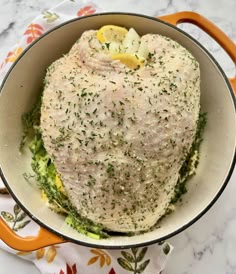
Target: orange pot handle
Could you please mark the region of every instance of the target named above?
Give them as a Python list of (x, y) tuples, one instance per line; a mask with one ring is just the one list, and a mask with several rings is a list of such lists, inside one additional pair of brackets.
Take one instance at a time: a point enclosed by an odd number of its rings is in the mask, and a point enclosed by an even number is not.
[[(180, 23), (191, 23), (197, 26), (207, 33), (221, 45), (222, 47), (228, 54), (234, 63), (235, 65), (236, 63), (236, 45), (228, 36), (209, 20), (197, 13), (193, 12), (185, 11), (187, 12), (179, 12), (174, 14), (166, 15), (158, 17), (160, 19), (171, 24), (176, 25)], [(235, 93), (236, 95), (236, 76), (233, 76), (235, 77), (229, 79), (230, 82)]]
[(37, 236), (32, 236), (22, 237), (18, 235), (14, 232), (12, 230), (4, 221), (0, 216), (0, 239), (4, 241), (7, 245), (14, 249), (22, 251), (31, 251), (47, 246), (55, 244), (57, 244), (65, 242), (65, 240), (59, 237), (45, 229), (41, 227), (40, 226), (39, 232)]

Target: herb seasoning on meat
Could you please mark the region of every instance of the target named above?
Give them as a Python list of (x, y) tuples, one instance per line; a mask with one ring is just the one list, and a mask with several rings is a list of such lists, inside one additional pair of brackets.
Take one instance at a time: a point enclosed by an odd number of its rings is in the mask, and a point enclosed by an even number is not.
[[(47, 71), (42, 99), (40, 123), (40, 136), (39, 141), (44, 150), (43, 155), (46, 159), (45, 164), (47, 168), (53, 165), (54, 172), (63, 187), (59, 200), (56, 195), (52, 200), (70, 216), (68, 222), (76, 228), (81, 228), (81, 221), (85, 220), (85, 225), (81, 230), (102, 235), (104, 230), (126, 233), (136, 233), (150, 229), (165, 213), (170, 203), (179, 197), (181, 187), (191, 173), (189, 167), (198, 152), (202, 132), (198, 126), (202, 120), (200, 113), (200, 70), (197, 62), (190, 52), (173, 40), (157, 34), (148, 34), (141, 37), (138, 46), (137, 52), (134, 56), (128, 52), (129, 47), (115, 47), (112, 41), (106, 46), (97, 39), (97, 30), (85, 31), (68, 54), (53, 63)], [(30, 147), (34, 154), (33, 162), (37, 163), (37, 149)], [(40, 186), (46, 192), (46, 176)], [(141, 51), (146, 52), (146, 58), (138, 56)], [(34, 169), (39, 176), (39, 168), (33, 164)], [(46, 195), (50, 199), (53, 190)], [(110, 52), (115, 48), (116, 54)], [(67, 206), (61, 200), (66, 201)], [(89, 224), (93, 229), (89, 230)]]

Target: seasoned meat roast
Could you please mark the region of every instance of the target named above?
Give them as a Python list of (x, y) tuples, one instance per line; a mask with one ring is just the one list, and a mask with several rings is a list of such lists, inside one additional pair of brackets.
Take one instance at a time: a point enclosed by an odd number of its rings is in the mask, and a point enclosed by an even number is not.
[(164, 215), (174, 194), (174, 190), (179, 177), (179, 171), (189, 151), (195, 136), (200, 107), (200, 74), (199, 65), (190, 52), (176, 42), (166, 37), (155, 34), (148, 34), (141, 37), (141, 44), (145, 46), (148, 51), (148, 56), (141, 66), (130, 68), (119, 60), (115, 60), (109, 53), (109, 45), (104, 46), (96, 37), (96, 30), (90, 30), (83, 33), (79, 40), (75, 43), (70, 52), (55, 62), (48, 68), (42, 100), (41, 115), (41, 128), (44, 145), (53, 162), (64, 185), (66, 191), (72, 203), (80, 214), (96, 223), (102, 224), (107, 230), (122, 232), (137, 232), (149, 229)]

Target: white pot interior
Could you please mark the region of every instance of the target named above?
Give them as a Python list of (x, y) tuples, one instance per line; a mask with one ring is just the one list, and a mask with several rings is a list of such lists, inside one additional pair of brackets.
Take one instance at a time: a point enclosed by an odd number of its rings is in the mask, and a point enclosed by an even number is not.
[[(122, 14), (105, 14), (80, 19), (70, 22), (59, 27), (39, 40), (27, 50), (14, 66), (3, 84), (0, 97), (0, 165), (8, 186), (21, 205), (37, 220), (61, 235), (74, 241), (78, 241), (83, 244), (107, 247), (127, 247), (132, 245), (148, 243), (165, 238), (182, 229), (195, 220), (208, 208), (224, 187), (229, 178), (228, 174), (232, 172), (235, 149), (236, 123), (234, 102), (224, 75), (216, 64), (200, 46), (186, 35), (167, 24), (142, 16)], [(30, 165), (31, 157), (30, 152), (19, 154), (19, 146), (22, 134), (21, 116), (30, 109), (37, 98), (41, 88), (46, 68), (56, 59), (67, 52), (83, 31), (90, 29), (96, 29), (106, 24), (113, 24), (134, 27), (140, 34), (149, 33), (159, 33), (170, 37), (189, 49), (199, 62), (201, 70), (201, 102), (202, 110), (207, 113), (207, 124), (201, 149), (200, 163), (197, 169), (197, 174), (188, 183), (188, 192), (183, 197), (182, 203), (178, 205), (176, 211), (168, 216), (160, 223), (160, 227), (153, 231), (138, 236), (128, 237), (114, 237), (104, 240), (94, 240), (78, 233), (64, 223), (64, 218), (48, 209), (40, 197), (40, 192), (35, 184), (26, 182), (22, 175), (25, 171), (32, 173)]]

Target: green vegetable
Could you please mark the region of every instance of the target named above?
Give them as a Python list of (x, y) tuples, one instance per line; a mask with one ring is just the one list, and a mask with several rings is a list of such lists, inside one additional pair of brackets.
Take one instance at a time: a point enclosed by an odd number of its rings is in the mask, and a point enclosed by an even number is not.
[[(88, 236), (97, 239), (110, 237), (107, 233), (103, 231), (103, 227), (101, 225), (93, 223), (93, 222), (79, 215), (78, 213), (71, 203), (65, 191), (60, 190), (55, 182), (57, 172), (53, 163), (46, 151), (44, 147), (40, 129), (39, 125), (40, 123), (40, 110), (41, 102), (35, 106), (33, 110), (23, 116), (22, 118), (24, 130), (23, 131), (24, 133), (21, 144), (21, 150), (24, 145), (27, 139), (31, 138), (31, 142), (29, 144), (29, 148), (32, 153), (32, 160), (31, 165), (36, 177), (36, 180), (40, 189), (45, 193), (51, 208), (57, 212), (62, 214), (66, 216), (65, 221), (70, 225), (79, 232)], [(32, 177), (25, 174), (23, 175), (28, 178)]]
[(32, 109), (32, 110), (28, 112), (23, 115), (22, 116), (23, 134), (20, 146), (20, 150), (22, 150), (27, 140), (33, 138), (36, 129), (39, 128), (40, 124), (40, 114), (41, 102), (41, 98), (35, 105)]
[(175, 203), (180, 199), (183, 194), (187, 192), (186, 183), (194, 174), (195, 176), (195, 170), (198, 164), (199, 160), (199, 153), (200, 145), (203, 139), (203, 134), (207, 120), (206, 113), (200, 113), (197, 125), (197, 131), (196, 129), (195, 139), (187, 156), (179, 172), (179, 179), (175, 188), (175, 192), (173, 197), (171, 201), (171, 203)]

